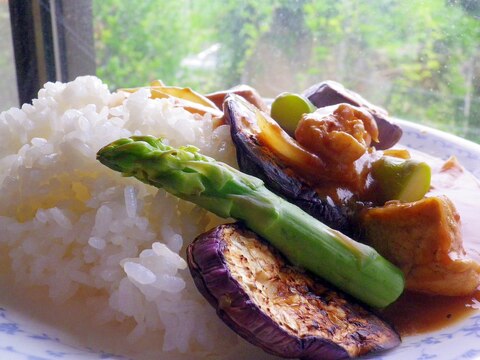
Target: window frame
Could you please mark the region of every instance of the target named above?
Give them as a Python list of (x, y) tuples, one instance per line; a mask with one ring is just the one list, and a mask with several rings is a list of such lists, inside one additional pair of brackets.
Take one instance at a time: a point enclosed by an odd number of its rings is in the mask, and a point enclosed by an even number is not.
[(81, 75), (94, 75), (96, 71), (93, 34), (92, 0), (29, 0), (25, 1), (9, 0), (9, 7), (16, 72), (19, 103), (30, 103), (37, 95), (43, 84), (49, 81), (57, 81), (68, 82)]

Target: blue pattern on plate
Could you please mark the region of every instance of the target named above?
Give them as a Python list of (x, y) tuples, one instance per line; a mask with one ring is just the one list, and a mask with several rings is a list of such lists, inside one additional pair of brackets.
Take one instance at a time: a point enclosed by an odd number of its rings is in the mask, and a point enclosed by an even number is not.
[[(28, 330), (28, 324), (23, 324), (14, 320), (15, 315), (11, 315), (7, 309), (0, 307), (0, 359), (5, 359), (46, 360), (53, 360), (60, 359), (71, 360), (78, 359), (81, 355), (84, 359), (87, 355), (89, 359), (101, 359), (126, 360), (126, 357), (106, 352), (93, 350), (88, 348), (81, 348), (69, 345), (63, 344), (59, 338), (51, 336), (43, 332), (39, 333)], [(32, 340), (34, 345), (35, 353), (31, 353), (29, 347), (23, 345), (27, 344), (32, 345)], [(9, 336), (14, 338), (9, 341)], [(7, 342), (10, 345), (2, 345)]]
[[(96, 350), (68, 345), (58, 338), (41, 331), (33, 331), (29, 322), (25, 320), (20, 320), (15, 311), (0, 307), (0, 359), (37, 360), (75, 360), (80, 358), (85, 359), (127, 359), (126, 357)], [(422, 360), (480, 359), (480, 313), (476, 313), (469, 318), (459, 324), (435, 333), (405, 338), (401, 346), (393, 350), (378, 356), (369, 356), (364, 359), (399, 360)], [(449, 155), (456, 155), (464, 166), (480, 179), (480, 145), (475, 144), (439, 131), (399, 120), (400, 124), (404, 130), (402, 144), (427, 153), (444, 158)]]

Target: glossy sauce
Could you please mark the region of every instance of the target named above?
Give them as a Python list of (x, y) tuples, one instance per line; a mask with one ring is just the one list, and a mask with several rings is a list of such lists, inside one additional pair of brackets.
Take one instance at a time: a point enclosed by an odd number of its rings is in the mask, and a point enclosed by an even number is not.
[(402, 336), (419, 334), (434, 331), (454, 324), (466, 318), (474, 312), (480, 310), (480, 292), (479, 290), (470, 296), (462, 297), (430, 296), (406, 291), (396, 302), (381, 312), (382, 317), (391, 323)]
[[(381, 312), (383, 317), (392, 323), (402, 336), (431, 332), (451, 325), (466, 318), (474, 312), (480, 310), (480, 288), (471, 296), (459, 297), (431, 296), (406, 292), (393, 304)], [(480, 203), (480, 181), (467, 171), (455, 164), (451, 168), (445, 169), (443, 161), (413, 151), (413, 157), (423, 159), (432, 166), (432, 189), (426, 196), (446, 195), (452, 200), (461, 218), (461, 229), (464, 247), (468, 256), (480, 263), (480, 221), (478, 221), (478, 215)]]

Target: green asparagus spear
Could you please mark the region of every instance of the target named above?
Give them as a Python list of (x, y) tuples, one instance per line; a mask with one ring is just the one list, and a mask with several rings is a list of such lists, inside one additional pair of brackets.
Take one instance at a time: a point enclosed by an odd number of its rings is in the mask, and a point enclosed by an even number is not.
[(265, 187), (262, 181), (199, 153), (197, 148), (189, 146), (176, 149), (164, 144), (162, 140), (149, 136), (137, 136), (127, 139), (120, 139), (102, 148), (97, 155), (97, 159), (105, 165), (128, 176), (133, 176), (145, 183), (161, 188), (181, 198), (194, 203), (224, 218), (232, 217), (244, 221), (248, 227), (263, 237), (280, 250), (292, 263), (305, 268), (335, 285), (368, 305), (381, 308), (395, 301), (404, 289), (404, 280), (402, 272), (382, 257), (372, 248), (356, 242), (343, 234), (328, 227), (300, 209), (271, 192)]

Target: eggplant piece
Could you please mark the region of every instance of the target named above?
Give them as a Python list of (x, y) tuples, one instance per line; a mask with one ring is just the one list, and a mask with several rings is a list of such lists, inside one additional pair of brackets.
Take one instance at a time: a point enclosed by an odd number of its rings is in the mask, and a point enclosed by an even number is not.
[(198, 289), (216, 310), (220, 318), (231, 328), (248, 341), (269, 353), (288, 358), (296, 358), (312, 360), (350, 358), (393, 348), (400, 343), (400, 337), (389, 325), (361, 306), (353, 303), (346, 297), (310, 275), (288, 264), (277, 250), (240, 224), (221, 225), (198, 237), (187, 248), (187, 259), (190, 271)]
[(359, 94), (347, 89), (340, 83), (333, 81), (325, 81), (312, 86), (302, 94), (306, 97), (317, 107), (323, 107), (345, 103), (364, 108), (370, 112), (374, 118), (377, 124), (379, 133), (379, 143), (373, 143), (374, 148), (381, 150), (390, 148), (398, 142), (403, 133), (401, 129), (398, 125), (392, 123), (389, 119), (387, 111), (370, 103)]
[(252, 128), (256, 126), (257, 116), (264, 116), (264, 112), (259, 114), (258, 110), (236, 95), (228, 95), (224, 102), (223, 109), (226, 121), (231, 127), (231, 137), (237, 151), (237, 161), (241, 171), (262, 179), (268, 188), (298, 206), (311, 215), (327, 225), (348, 235), (354, 235), (356, 230), (355, 221), (356, 208), (357, 204), (349, 204), (349, 206), (341, 206), (328, 197), (320, 194), (266, 146), (260, 143)]
[(247, 85), (243, 84), (227, 90), (212, 93), (205, 95), (206, 97), (221, 109), (224, 101), (226, 97), (230, 94), (236, 94), (242, 97), (250, 103), (264, 112), (269, 112), (268, 107), (258, 92), (253, 88)]

